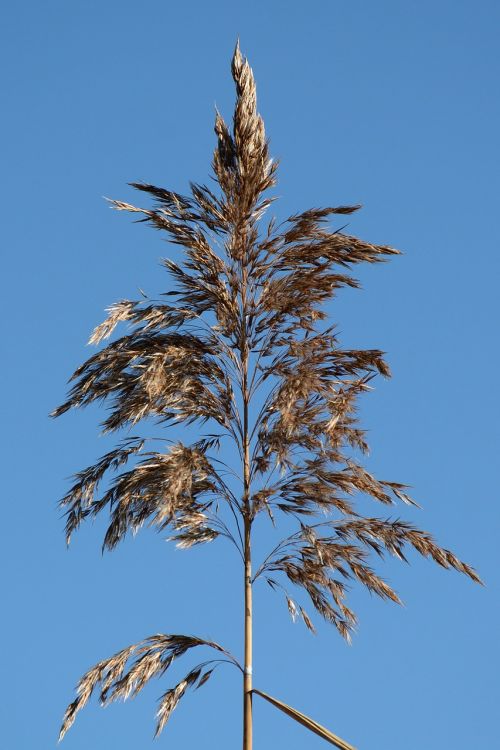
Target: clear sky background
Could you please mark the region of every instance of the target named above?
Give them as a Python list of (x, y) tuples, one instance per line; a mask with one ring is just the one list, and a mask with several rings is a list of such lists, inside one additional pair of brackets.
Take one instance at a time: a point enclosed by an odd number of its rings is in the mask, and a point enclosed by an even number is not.
[[(215, 139), (212, 129), (215, 102), (229, 120), (234, 97), (229, 62), (237, 34), (253, 67), (273, 155), (281, 160), (279, 217), (313, 206), (362, 202), (365, 209), (351, 218), (349, 232), (403, 249), (406, 255), (361, 273), (364, 290), (345, 292), (329, 310), (347, 347), (384, 348), (395, 376), (364, 399), (361, 414), (373, 447), (367, 466), (380, 476), (408, 482), (423, 511), (401, 512), (477, 568), (488, 585), (484, 589), (413, 556), (410, 567), (391, 561), (380, 569), (406, 602), (402, 609), (355, 590), (352, 596), (361, 624), (350, 648), (326, 625), (313, 637), (299, 624), (292, 625), (281, 599), (257, 587), (255, 601), (255, 685), (305, 711), (362, 750), (493, 747), (498, 736), (498, 536), (498, 345), (499, 59), (500, 5), (492, 0), (418, 0), (201, 2), (28, 0), (3, 6), (0, 37), (3, 291), (2, 477), (3, 481), (1, 746), (13, 750), (46, 750), (55, 746), (60, 720), (78, 677), (96, 661), (154, 632), (184, 632), (213, 637), (241, 654), (241, 574), (231, 548), (221, 543), (182, 553), (148, 530), (101, 557), (102, 524), (82, 529), (67, 552), (57, 502), (68, 487), (68, 477), (100, 456), (113, 441), (98, 437), (99, 409), (73, 413), (53, 423), (46, 414), (64, 398), (66, 378), (89, 353), (84, 344), (108, 303), (137, 296), (138, 286), (153, 294), (166, 290), (167, 278), (157, 259), (170, 252), (157, 233), (109, 210), (101, 196), (134, 200), (126, 181), (145, 180), (183, 192), (189, 180), (206, 181)], [(240, 744), (240, 679), (222, 669), (205, 688), (184, 698), (156, 746), (235, 748)], [(129, 703), (101, 710), (95, 702), (81, 713), (63, 743), (65, 750), (151, 747), (157, 697), (170, 685), (168, 678)], [(255, 748), (320, 748), (325, 743), (255, 698)]]

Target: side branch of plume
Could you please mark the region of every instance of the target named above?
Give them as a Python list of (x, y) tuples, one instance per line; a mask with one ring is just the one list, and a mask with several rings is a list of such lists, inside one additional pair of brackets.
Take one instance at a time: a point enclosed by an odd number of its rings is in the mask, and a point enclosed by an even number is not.
[(119, 699), (125, 700), (138, 694), (153, 677), (161, 677), (171, 666), (173, 662), (193, 648), (201, 646), (208, 647), (222, 654), (225, 658), (210, 659), (199, 664), (190, 671), (175, 687), (168, 690), (161, 696), (157, 717), (156, 736), (160, 733), (188, 687), (197, 688), (206, 683), (217, 666), (226, 661), (232, 664), (242, 671), (242, 667), (232, 654), (217, 643), (191, 636), (158, 634), (149, 637), (116, 653), (111, 657), (101, 661), (84, 674), (77, 686), (77, 698), (68, 706), (63, 721), (59, 738), (61, 740), (73, 723), (77, 714), (87, 703), (94, 691), (99, 690), (99, 699), (103, 706)]

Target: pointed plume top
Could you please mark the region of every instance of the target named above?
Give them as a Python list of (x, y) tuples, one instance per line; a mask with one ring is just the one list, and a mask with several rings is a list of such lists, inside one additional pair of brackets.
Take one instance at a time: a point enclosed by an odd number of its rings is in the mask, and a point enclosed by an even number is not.
[(263, 121), (257, 110), (256, 85), (252, 70), (241, 52), (238, 39), (231, 63), (232, 75), (236, 85), (236, 101), (233, 119), (233, 128), (231, 133), (220, 113), (216, 110), (215, 130), (218, 140), (218, 144), (214, 154), (213, 166), (216, 177), (228, 200), (228, 211), (235, 217), (255, 215), (255, 207), (261, 194), (275, 183), (275, 173), (278, 165), (270, 159)]
[(235, 137), (238, 138), (238, 129), (242, 137), (251, 135), (254, 128), (260, 124), (263, 130), (263, 124), (261, 118), (257, 115), (256, 100), (256, 85), (252, 70), (248, 63), (247, 59), (242, 56), (238, 41), (233, 55), (231, 67), (233, 78), (236, 84), (237, 100), (235, 114)]
[(232, 60), (232, 73), (236, 86), (237, 98), (234, 115), (234, 140), (237, 151), (240, 176), (249, 178), (258, 181), (266, 178), (268, 170), (268, 153), (263, 120), (257, 112), (257, 106), (256, 85), (252, 70), (247, 61), (241, 53), (238, 40)]
[(241, 52), (239, 37), (236, 42), (231, 65), (232, 65), (232, 72), (234, 80), (236, 81), (240, 74), (244, 64), (245, 60)]

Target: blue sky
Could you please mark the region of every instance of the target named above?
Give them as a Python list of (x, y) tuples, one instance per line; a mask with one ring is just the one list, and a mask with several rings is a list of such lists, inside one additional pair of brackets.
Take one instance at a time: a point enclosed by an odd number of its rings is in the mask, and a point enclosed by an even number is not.
[[(308, 207), (362, 202), (365, 209), (350, 220), (349, 232), (406, 251), (390, 264), (361, 271), (363, 291), (347, 291), (329, 309), (346, 345), (387, 350), (394, 377), (365, 399), (361, 413), (373, 449), (367, 466), (381, 477), (408, 482), (424, 510), (404, 513), (477, 568), (488, 585), (484, 589), (418, 558), (408, 567), (389, 562), (381, 570), (406, 602), (402, 609), (354, 591), (360, 626), (351, 648), (326, 626), (314, 637), (290, 621), (281, 601), (262, 589), (255, 592), (255, 685), (309, 714), (364, 750), (491, 746), (497, 733), (499, 604), (498, 599), (498, 336), (499, 58), (498, 54), (499, 4), (491, 1), (262, 2), (240, 4), (217, 0), (183, 5), (157, 1), (39, 2), (25, 1), (3, 9), (0, 47), (3, 111), (1, 120), (4, 275), (2, 437), (4, 507), (2, 641), (2, 746), (24, 750), (54, 748), (61, 716), (81, 672), (115, 651), (154, 632), (190, 632), (214, 638), (241, 651), (241, 579), (237, 558), (222, 544), (181, 553), (147, 530), (103, 558), (100, 553), (101, 524), (83, 529), (67, 552), (57, 502), (68, 486), (68, 477), (103, 453), (112, 441), (98, 437), (98, 408), (50, 421), (46, 414), (64, 398), (66, 378), (88, 353), (84, 343), (107, 305), (121, 298), (136, 298), (138, 286), (154, 294), (167, 289), (158, 259), (170, 251), (157, 234), (110, 211), (101, 196), (133, 200), (127, 181), (144, 180), (183, 192), (189, 180), (206, 181), (212, 152), (214, 104), (229, 118), (234, 95), (228, 66), (237, 34), (253, 67), (273, 155), (281, 160), (277, 210), (280, 217)], [(204, 744), (228, 749), (240, 741), (240, 683), (228, 669), (180, 704), (157, 747)], [(94, 703), (82, 713), (62, 745), (67, 750), (149, 747), (160, 684), (155, 684), (135, 701), (102, 710)], [(319, 748), (324, 743), (256, 698), (255, 747)]]

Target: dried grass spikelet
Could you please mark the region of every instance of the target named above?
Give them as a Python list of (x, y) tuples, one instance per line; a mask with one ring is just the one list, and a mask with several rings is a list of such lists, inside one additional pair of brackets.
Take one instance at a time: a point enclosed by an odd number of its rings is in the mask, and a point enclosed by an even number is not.
[(100, 686), (100, 701), (103, 706), (120, 699), (126, 700), (137, 695), (153, 677), (160, 677), (167, 671), (174, 661), (192, 649), (201, 646), (207, 647), (221, 654), (224, 658), (211, 659), (202, 663), (190, 671), (186, 677), (173, 689), (166, 692), (160, 700), (156, 736), (160, 733), (173, 710), (188, 687), (200, 687), (205, 684), (217, 666), (226, 660), (241, 670), (241, 666), (229, 652), (217, 643), (191, 636), (157, 634), (120, 651), (108, 659), (101, 661), (84, 674), (77, 686), (77, 698), (68, 707), (64, 716), (59, 738), (60, 741), (72, 725), (78, 712), (84, 707), (95, 690)]
[(207, 512), (218, 499), (225, 498), (232, 503), (229, 490), (203, 451), (196, 447), (187, 447), (180, 443), (172, 445), (167, 453), (149, 451), (131, 468), (117, 475), (111, 482), (106, 492), (98, 497), (99, 486), (107, 471), (117, 469), (142, 450), (146, 441), (139, 438), (129, 438), (121, 443), (117, 449), (105, 455), (99, 462), (76, 475), (76, 482), (60, 503), (67, 516), (66, 532), (68, 544), (73, 533), (87, 517), (93, 517), (107, 509), (111, 511), (110, 524), (104, 537), (104, 548), (113, 549), (128, 532), (134, 532), (147, 522), (155, 526), (161, 531), (169, 526), (177, 532), (174, 537), (183, 548), (215, 539), (221, 532), (212, 527)]
[[(371, 518), (356, 517), (320, 522), (313, 526), (302, 524), (300, 531), (286, 538), (258, 570), (256, 577), (265, 573), (282, 571), (292, 584), (305, 590), (319, 614), (327, 621), (335, 625), (342, 636), (348, 640), (356, 624), (356, 616), (343, 602), (346, 592), (344, 584), (332, 576), (339, 575), (346, 579), (353, 578), (379, 597), (401, 603), (397, 594), (366, 562), (370, 550), (382, 557), (385, 551), (406, 562), (404, 547), (412, 547), (423, 556), (432, 559), (444, 568), (453, 568), (465, 574), (477, 583), (482, 583), (477, 573), (448, 550), (440, 548), (428, 533), (419, 530), (405, 522)], [(293, 617), (294, 605), (287, 597), (287, 605)]]

